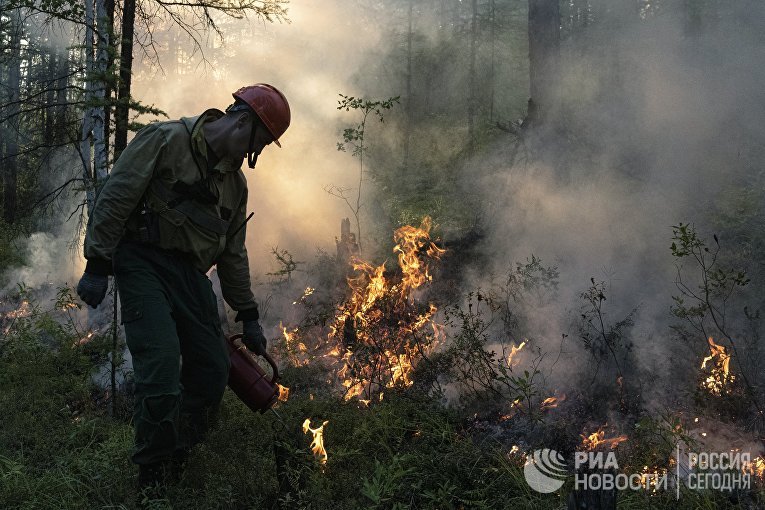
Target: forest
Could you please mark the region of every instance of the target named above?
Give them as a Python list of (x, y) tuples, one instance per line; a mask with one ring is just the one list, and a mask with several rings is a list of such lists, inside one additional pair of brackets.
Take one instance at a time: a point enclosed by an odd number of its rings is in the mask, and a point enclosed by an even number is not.
[[(747, 0), (0, 0), (0, 508), (17, 509), (256, 509), (765, 509), (765, 345), (761, 329), (765, 295), (765, 2)], [(181, 471), (160, 491), (144, 491), (133, 455), (142, 409), (133, 357), (146, 355), (127, 346), (126, 331), (135, 313), (110, 275), (105, 299), (95, 308), (84, 303), (76, 289), (86, 267), (83, 245), (100, 191), (129, 165), (131, 141), (159, 126), (233, 104), (232, 92), (257, 83), (273, 84), (289, 102), (290, 127), (247, 168), (246, 220), (228, 239), (246, 231), (245, 258), (269, 357), (276, 367), (231, 345), (232, 374), (206, 438), (189, 450)], [(222, 261), (199, 278), (214, 289), (220, 333), (228, 339), (248, 338), (247, 321), (223, 294), (232, 284)], [(270, 400), (257, 412), (235, 385), (236, 359), (264, 373)]]

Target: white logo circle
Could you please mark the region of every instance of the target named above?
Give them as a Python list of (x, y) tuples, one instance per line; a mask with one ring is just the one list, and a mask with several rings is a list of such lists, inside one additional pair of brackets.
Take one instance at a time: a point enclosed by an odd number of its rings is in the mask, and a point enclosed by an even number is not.
[(562, 487), (567, 473), (566, 472), (565, 462), (562, 456), (554, 450), (545, 448), (533, 451), (533, 455), (529, 455), (524, 466), (524, 475), (527, 482), (531, 488), (540, 493), (550, 493), (554, 492)]

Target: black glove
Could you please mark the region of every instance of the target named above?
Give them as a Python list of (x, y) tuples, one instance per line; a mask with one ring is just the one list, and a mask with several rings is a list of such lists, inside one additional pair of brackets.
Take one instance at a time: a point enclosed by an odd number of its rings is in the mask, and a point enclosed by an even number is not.
[(106, 294), (108, 286), (108, 276), (98, 275), (86, 272), (85, 271), (76, 288), (76, 292), (85, 303), (95, 308), (102, 302)]
[(246, 347), (257, 355), (261, 356), (266, 355), (267, 341), (262, 328), (257, 320), (251, 320), (249, 321), (243, 321), (243, 335), (242, 340)]

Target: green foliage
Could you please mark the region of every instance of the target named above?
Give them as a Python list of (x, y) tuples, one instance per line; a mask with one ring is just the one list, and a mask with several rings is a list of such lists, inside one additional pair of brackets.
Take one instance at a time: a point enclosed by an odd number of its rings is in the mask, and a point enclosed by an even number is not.
[(517, 361), (513, 359), (513, 348), (501, 343), (502, 349), (500, 353), (487, 347), (497, 341), (490, 336), (492, 317), (489, 308), (486, 312), (482, 306), (488, 300), (479, 292), (469, 294), (466, 306), (455, 305), (445, 310), (445, 324), (453, 333), (452, 339), (446, 347), (426, 361), (425, 365), (431, 372), (430, 380), (439, 390), (443, 384), (457, 384), (461, 391), (461, 400), (463, 405), (471, 407), (478, 405), (484, 411), (494, 406), (505, 407), (510, 404), (533, 420), (539, 418), (537, 401), (542, 391), (538, 379), (541, 374), (537, 367), (541, 357), (532, 361), (528, 369), (518, 372), (514, 366)]
[(298, 267), (302, 262), (294, 260), (292, 254), (287, 250), (282, 250), (280, 251), (278, 247), (273, 247), (272, 252), (280, 268), (273, 272), (266, 273), (267, 275), (279, 277), (280, 281), (287, 282), (291, 280), (293, 272), (298, 271)]
[(352, 188), (334, 185), (325, 186), (325, 192), (344, 201), (355, 218), (357, 239), (360, 250), (362, 246), (362, 235), (360, 214), (361, 208), (362, 189), (364, 178), (364, 157), (368, 147), (366, 140), (366, 132), (368, 116), (372, 114), (382, 123), (384, 119), (383, 111), (391, 109), (399, 100), (399, 96), (393, 97), (383, 100), (375, 100), (359, 98), (339, 94), (342, 99), (338, 103), (337, 110), (360, 112), (361, 118), (355, 126), (345, 128), (343, 132), (343, 143), (337, 143), (337, 149), (344, 152), (349, 145), (352, 149), (352, 155), (359, 158), (359, 172), (357, 192), (354, 204), (348, 194)]
[(74, 21), (80, 23), (84, 23), (85, 13), (84, 3), (76, 0), (10, 0), (5, 7), (9, 9), (23, 8), (48, 14), (60, 19)]
[[(680, 223), (673, 227), (673, 235), (670, 249), (672, 254), (676, 259), (677, 275), (674, 283), (681, 294), (672, 297), (674, 303), (670, 309), (672, 315), (688, 324), (704, 342), (708, 336), (723, 337), (731, 341), (726, 322), (729, 303), (735, 292), (751, 282), (743, 270), (724, 266), (721, 262), (721, 248), (717, 235), (713, 235), (714, 245), (711, 249), (692, 225)], [(686, 338), (694, 335), (680, 326), (675, 326), (675, 330)], [(688, 259), (690, 267), (681, 265)]]
[(361, 115), (361, 119), (357, 125), (345, 128), (343, 132), (343, 142), (337, 144), (337, 149), (344, 152), (349, 145), (352, 149), (353, 156), (363, 158), (363, 153), (366, 148), (364, 144), (365, 138), (367, 119), (370, 113), (374, 114), (382, 124), (384, 121), (383, 111), (391, 109), (399, 100), (400, 96), (393, 97), (383, 100), (373, 100), (344, 95), (340, 94), (341, 100), (338, 101), (338, 110), (344, 110), (348, 112), (352, 110), (359, 111)]
[(0, 420), (0, 505), (4, 508), (77, 508), (105, 504), (104, 494), (112, 494), (113, 500), (125, 499), (128, 486), (123, 474), (128, 467), (126, 452), (129, 447), (132, 435), (128, 426), (107, 420), (94, 403), (90, 377), (94, 367), (92, 355), (94, 347), (90, 345), (80, 346), (75, 343), (76, 337), (68, 324), (60, 324), (35, 303), (30, 303), (30, 314), (17, 320), (0, 343), (0, 403), (3, 410)]
[(638, 308), (633, 309), (624, 319), (608, 324), (603, 306), (606, 300), (605, 291), (605, 282), (597, 282), (591, 277), (591, 286), (579, 295), (585, 303), (580, 314), (580, 323), (578, 327), (578, 334), (585, 347), (592, 355), (596, 362), (599, 370), (601, 362), (610, 358), (619, 376), (624, 376), (620, 361), (633, 346), (628, 338), (629, 331), (634, 325), (634, 319)]
[(518, 262), (506, 272), (503, 279), (498, 278), (494, 279), (497, 283), (491, 288), (486, 298), (492, 310), (498, 313), (502, 322), (505, 335), (509, 338), (513, 338), (517, 343), (523, 338), (533, 336), (527, 324), (526, 314), (531, 311), (535, 310), (549, 302), (549, 297), (554, 296), (558, 288), (559, 272), (557, 266), (544, 266), (541, 259), (532, 254), (525, 262)]
[(23, 264), (22, 251), (19, 250), (17, 241), (25, 234), (25, 229), (20, 222), (9, 225), (0, 218), (0, 288), (6, 284), (2, 277), (6, 269), (13, 266), (18, 266)]

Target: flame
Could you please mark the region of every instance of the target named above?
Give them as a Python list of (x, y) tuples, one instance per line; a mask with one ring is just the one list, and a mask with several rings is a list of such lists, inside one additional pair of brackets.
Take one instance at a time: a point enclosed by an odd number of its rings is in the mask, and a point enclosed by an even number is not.
[(507, 357), (507, 363), (508, 367), (511, 367), (518, 363), (513, 359), (517, 353), (522, 350), (526, 343), (525, 339), (517, 348), (514, 344), (511, 348), (511, 351)]
[[(429, 233), (432, 226), (430, 218), (425, 217), (420, 227), (404, 226), (396, 230), (393, 235), (398, 271), (392, 271), (384, 264), (374, 264), (352, 255), (349, 262), (353, 272), (347, 279), (347, 298), (337, 306), (334, 316), (325, 327), (313, 325), (306, 329), (291, 328), (280, 325), (287, 348), (289, 362), (294, 366), (305, 365), (310, 361), (319, 361), (336, 376), (336, 383), (345, 400), (357, 398), (370, 402), (381, 396), (385, 388), (406, 387), (413, 385), (413, 376), (419, 361), (444, 342), (446, 336), (444, 326), (436, 323), (433, 319), (438, 310), (435, 305), (417, 302), (415, 291), (433, 280), (429, 268), (445, 252), (431, 241)], [(315, 291), (308, 286), (295, 304), (302, 302)]]
[(649, 466), (644, 466), (640, 474), (640, 484), (644, 489), (649, 490), (652, 494), (656, 494), (658, 491), (659, 480), (665, 476), (668, 472), (667, 468), (649, 468)]
[(424, 248), (428, 259), (438, 259), (446, 251), (439, 248), (431, 242), (428, 234), (431, 228), (431, 221), (430, 217), (425, 217), (419, 228), (411, 226), (404, 226), (396, 230), (394, 234), (394, 239), (398, 244), (393, 248), (394, 253), (398, 253), (398, 261), (404, 275), (401, 282), (402, 289), (401, 296), (405, 296), (409, 290), (417, 288), (432, 280), (427, 263), (420, 260), (420, 252)]
[(309, 362), (307, 355), (307, 348), (305, 344), (297, 339), (298, 328), (291, 329), (291, 331), (280, 322), (280, 326), (286, 344), (288, 356), (291, 362), (294, 366), (303, 365), (307, 365)]
[(566, 400), (566, 396), (567, 395), (563, 394), (559, 397), (549, 397), (543, 400), (540, 406), (542, 410), (552, 409), (557, 407), (560, 403)]
[(289, 397), (290, 390), (289, 388), (277, 383), (278, 390), (279, 392), (278, 396), (278, 400), (282, 402), (286, 402), (287, 401)]
[(432, 320), (438, 309), (431, 303), (425, 309), (414, 300), (413, 291), (432, 280), (430, 263), (439, 259), (444, 250), (437, 247), (430, 239), (431, 219), (426, 217), (420, 227), (404, 226), (394, 232), (395, 249), (401, 276), (386, 274), (386, 264), (374, 265), (355, 257), (350, 258), (355, 275), (347, 279), (350, 295), (338, 310), (327, 341), (342, 342), (342, 348), (335, 348), (327, 354), (338, 361), (337, 375), (346, 391), (344, 396), (346, 400), (363, 395), (366, 401), (385, 388), (406, 387), (413, 384), (412, 376), (419, 360), (445, 339), (444, 329)]
[(729, 392), (729, 386), (735, 379), (735, 375), (729, 372), (730, 356), (724, 346), (719, 345), (714, 342), (712, 337), (708, 337), (708, 342), (711, 355), (703, 358), (700, 369), (707, 369), (707, 364), (710, 363), (707, 375), (700, 386), (713, 395), (720, 396)]
[(308, 286), (304, 291), (303, 295), (297, 300), (292, 303), (294, 305), (305, 302), (305, 299), (313, 294), (315, 290), (313, 287)]
[(82, 346), (83, 345), (89, 342), (94, 335), (94, 331), (89, 331), (86, 335), (79, 339), (74, 342), (73, 341), (72, 347)]
[(581, 434), (582, 440), (582, 448), (589, 450), (593, 450), (601, 446), (608, 446), (612, 449), (616, 448), (620, 443), (625, 441), (628, 439), (626, 435), (622, 435), (611, 438), (605, 438), (605, 430), (604, 432), (605, 425), (587, 436)]
[(15, 319), (28, 317), (32, 312), (29, 301), (23, 300), (17, 309), (7, 312), (2, 318), (5, 320), (15, 320)]
[(748, 473), (753, 475), (757, 478), (762, 481), (765, 477), (765, 460), (762, 456), (758, 456), (743, 466), (744, 473)]
[(326, 464), (328, 457), (324, 444), (323, 436), (324, 432), (324, 428), (328, 423), (328, 421), (324, 421), (321, 426), (315, 429), (311, 428), (310, 423), (310, 418), (306, 418), (302, 426), (304, 434), (306, 434), (310, 431), (314, 437), (310, 446), (314, 455), (322, 465)]

